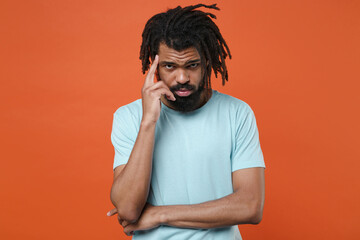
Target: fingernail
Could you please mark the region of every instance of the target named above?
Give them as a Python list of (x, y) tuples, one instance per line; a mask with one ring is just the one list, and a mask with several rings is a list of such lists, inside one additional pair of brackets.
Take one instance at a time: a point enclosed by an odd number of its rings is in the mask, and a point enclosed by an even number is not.
[(110, 216), (110, 212), (107, 212), (107, 216)]

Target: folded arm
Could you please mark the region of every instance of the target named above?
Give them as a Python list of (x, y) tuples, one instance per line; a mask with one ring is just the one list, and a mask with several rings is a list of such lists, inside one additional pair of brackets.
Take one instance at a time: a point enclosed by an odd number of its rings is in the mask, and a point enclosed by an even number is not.
[(248, 168), (250, 169), (239, 170), (233, 173), (234, 193), (222, 198), (204, 203), (192, 205), (169, 206), (159, 210), (161, 218), (162, 224), (178, 227), (195, 228), (212, 228), (236, 225), (241, 224), (256, 224), (261, 221), (264, 202), (264, 172), (263, 168)]
[(241, 224), (257, 224), (261, 221), (264, 202), (265, 189), (264, 178), (264, 168), (249, 168), (240, 170), (233, 172), (233, 185), (234, 193), (219, 199), (198, 204), (190, 205), (153, 206), (147, 205), (138, 221), (134, 223), (130, 223), (125, 221), (122, 222), (125, 234), (130, 234), (138, 230), (147, 230), (162, 225), (166, 225), (184, 228), (213, 228), (229, 226)]
[(118, 166), (114, 171), (114, 178), (110, 198), (118, 213), (121, 218), (130, 222), (135, 222), (140, 215), (142, 210), (145, 205), (149, 190), (150, 184), (152, 164), (153, 143), (154, 139), (155, 126), (148, 125), (146, 126), (141, 126), (139, 132), (137, 139), (130, 157), (128, 163), (125, 165)]

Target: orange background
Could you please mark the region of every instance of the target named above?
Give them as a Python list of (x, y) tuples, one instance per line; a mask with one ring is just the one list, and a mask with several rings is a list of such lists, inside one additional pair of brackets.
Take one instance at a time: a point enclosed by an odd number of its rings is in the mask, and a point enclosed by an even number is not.
[[(1, 113), (0, 224), (0, 239), (126, 239), (115, 218), (106, 218), (106, 212), (112, 207), (109, 196), (112, 179), (113, 149), (110, 140), (113, 112), (120, 106), (140, 97), (140, 89), (144, 79), (138, 57), (142, 30), (147, 19), (156, 13), (178, 5), (194, 4), (199, 1), (182, 1), (178, 3), (162, 0), (145, 1), (95, 0), (0, 0), (0, 77), (1, 83), (0, 106)], [(300, 1), (260, 0), (232, 1), (217, 1), (221, 11), (214, 13), (219, 17), (216, 21), (229, 45), (234, 58), (228, 62), (229, 82), (222, 88), (220, 79), (213, 79), (214, 88), (250, 103), (256, 115), (266, 164), (266, 199), (263, 220), (258, 226), (239, 226), (245, 240), (256, 239), (360, 239), (359, 216), (359, 165), (360, 155), (359, 138), (360, 22), (360, 2), (355, 0), (305, 0)], [(202, 1), (209, 4), (215, 1)]]

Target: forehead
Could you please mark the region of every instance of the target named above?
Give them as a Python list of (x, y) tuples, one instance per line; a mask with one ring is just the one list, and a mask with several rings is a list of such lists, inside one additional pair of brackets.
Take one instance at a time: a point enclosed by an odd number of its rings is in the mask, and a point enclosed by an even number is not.
[(159, 54), (159, 61), (164, 61), (177, 63), (182, 64), (184, 64), (189, 61), (194, 60), (200, 60), (200, 56), (198, 52), (195, 47), (191, 47), (180, 51), (178, 51), (172, 48), (170, 48), (165, 44), (160, 42), (158, 56)]

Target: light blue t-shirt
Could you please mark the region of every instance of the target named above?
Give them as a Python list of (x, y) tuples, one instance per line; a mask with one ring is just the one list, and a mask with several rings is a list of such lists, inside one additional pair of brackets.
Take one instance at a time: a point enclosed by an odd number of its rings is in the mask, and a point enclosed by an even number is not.
[[(195, 204), (218, 199), (233, 193), (232, 180), (232, 172), (241, 169), (255, 167), (265, 167), (263, 156), (260, 146), (258, 132), (254, 115), (251, 109), (245, 102), (230, 96), (213, 91), (212, 97), (205, 105), (198, 109), (188, 113), (175, 111), (162, 104), (160, 116), (156, 126), (151, 185), (148, 202), (154, 206), (164, 205)], [(119, 108), (115, 113), (111, 138), (115, 151), (114, 168), (127, 163), (138, 133), (142, 116), (142, 104), (141, 99)], [(206, 239), (213, 240), (242, 239), (237, 226), (212, 229), (194, 229), (178, 228), (167, 226), (161, 226), (152, 230), (135, 232), (134, 240), (188, 239), (195, 240)]]

